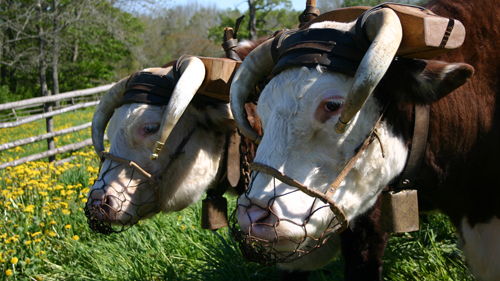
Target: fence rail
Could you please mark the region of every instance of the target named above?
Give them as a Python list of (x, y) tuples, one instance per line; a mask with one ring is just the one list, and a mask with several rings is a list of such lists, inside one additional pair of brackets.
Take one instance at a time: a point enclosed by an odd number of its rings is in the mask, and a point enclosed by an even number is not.
[[(0, 119), (0, 129), (14, 127), (42, 119), (50, 120), (53, 116), (83, 108), (95, 106), (99, 103), (99, 95), (110, 88), (115, 84), (110, 84), (89, 89), (73, 91), (51, 96), (41, 97), (8, 103), (4, 104), (0, 104), (0, 112), (5, 112)], [(4, 163), (0, 163), (0, 170), (9, 167), (17, 166), (28, 162), (42, 159), (48, 157), (53, 160), (55, 155), (77, 150), (93, 144), (90, 138), (86, 140), (51, 149), (12, 161)], [(85, 129), (91, 126), (91, 121), (84, 124), (54, 132), (48, 127), (47, 133), (7, 143), (0, 144), (0, 151), (44, 140), (49, 144), (57, 136), (63, 135)], [(45, 105), (63, 101), (68, 103), (68, 105), (59, 106), (50, 111), (44, 112)], [(69, 158), (58, 161), (57, 163), (63, 163), (69, 161)], [(93, 102), (88, 99), (92, 95)], [(8, 122), (5, 120), (16, 120)], [(32, 113), (43, 112), (39, 114)], [(27, 116), (18, 116), (22, 114)]]

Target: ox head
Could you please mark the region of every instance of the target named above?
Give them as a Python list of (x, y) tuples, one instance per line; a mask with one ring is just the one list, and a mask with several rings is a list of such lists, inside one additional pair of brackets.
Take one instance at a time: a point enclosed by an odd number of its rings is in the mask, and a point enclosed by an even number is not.
[[(150, 217), (157, 213), (181, 210), (201, 198), (203, 192), (215, 182), (226, 134), (234, 129), (235, 125), (227, 103), (219, 103), (212, 100), (197, 100), (196, 94), (205, 77), (205, 68), (202, 61), (195, 57), (189, 57), (180, 64), (176, 73), (172, 67), (146, 69), (120, 81), (110, 89), (102, 99), (94, 115), (92, 123), (92, 136), (96, 153), (104, 158), (98, 178), (90, 190), (85, 211), (92, 229), (105, 233), (114, 232), (113, 224), (123, 228), (132, 225), (141, 219)], [(111, 145), (109, 153), (103, 153), (105, 126)], [(136, 98), (127, 100), (123, 95), (136, 94)], [(177, 73), (179, 77), (176, 83), (172, 82)], [(170, 91), (171, 95), (165, 99), (164, 95)], [(149, 100), (150, 104), (145, 103), (141, 100)], [(155, 101), (160, 96), (160, 102)], [(169, 88), (169, 84), (176, 88)]]
[[(255, 162), (266, 165), (320, 193), (325, 193), (349, 161), (356, 153), (372, 130), (388, 101), (424, 104), (436, 101), (464, 83), (472, 75), (473, 69), (470, 65), (418, 60), (395, 61), (395, 56), (402, 39), (402, 29), (397, 15), (390, 9), (382, 9), (369, 16), (365, 24), (366, 37), (370, 43), (353, 74), (342, 71), (342, 64), (332, 71), (323, 65), (293, 66), (275, 71), (281, 65), (273, 60), (273, 41), (269, 41), (256, 48), (246, 59), (236, 74), (231, 90), (231, 110), (240, 129), (247, 137), (260, 143), (256, 155)], [(253, 171), (248, 191), (238, 199), (238, 221), (241, 228), (250, 237), (265, 241), (264, 248), (268, 246), (284, 252), (295, 251), (314, 239), (319, 239), (325, 235), (325, 230), (331, 232), (333, 213), (324, 202), (301, 192), (287, 181), (258, 169)], [(408, 153), (405, 141), (392, 124), (383, 119), (377, 129), (380, 140), (370, 144), (330, 198), (334, 201), (350, 220), (366, 211), (372, 205), (383, 188), (401, 173)], [(261, 137), (251, 130), (244, 118), (242, 107), (255, 80), (265, 73), (271, 72), (273, 68), (276, 75), (265, 88), (258, 101), (258, 114), (261, 119), (264, 133)], [(322, 22), (314, 24), (310, 28), (332, 29), (356, 35), (355, 23)], [(382, 157), (381, 147), (385, 147), (385, 157)]]

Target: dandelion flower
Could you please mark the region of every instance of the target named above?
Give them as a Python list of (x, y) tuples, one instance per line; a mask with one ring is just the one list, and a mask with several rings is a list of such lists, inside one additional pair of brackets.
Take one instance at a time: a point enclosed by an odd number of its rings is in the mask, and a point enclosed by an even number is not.
[(72, 238), (73, 240), (78, 241), (79, 240), (79, 236), (78, 235), (74, 235)]
[(18, 260), (18, 258), (16, 257), (14, 257), (10, 260), (11, 264), (17, 264)]
[(70, 226), (72, 225), (69, 224), (65, 225), (66, 230), (67, 229), (70, 229), (72, 227)]
[(30, 262), (31, 262), (29, 258), (28, 258), (24, 261), (28, 264), (30, 264)]
[(6, 272), (6, 276), (9, 276), (7, 277), (12, 276), (13, 273), (11, 269), (8, 269)]

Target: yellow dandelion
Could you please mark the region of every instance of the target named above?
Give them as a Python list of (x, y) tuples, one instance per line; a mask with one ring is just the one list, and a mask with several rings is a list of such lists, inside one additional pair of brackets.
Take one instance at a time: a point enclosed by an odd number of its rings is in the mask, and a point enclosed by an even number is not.
[(184, 230), (185, 230), (186, 226), (185, 228), (185, 225), (181, 225), (181, 229)]
[(78, 235), (74, 235), (72, 238), (73, 240), (78, 241), (80, 239)]
[(6, 272), (6, 276), (9, 276), (7, 277), (12, 276), (13, 273), (11, 269), (8, 269)]
[(30, 262), (31, 262), (29, 258), (28, 258), (24, 261), (28, 264), (30, 264)]
[(29, 245), (33, 242), (30, 240), (29, 240), (24, 243), (25, 245)]
[(44, 279), (42, 277), (36, 276), (35, 279), (39, 281), (42, 281)]
[(48, 233), (50, 237), (55, 237), (57, 234), (53, 231), (51, 231)]
[(70, 226), (72, 225), (69, 224), (65, 225), (66, 230), (67, 229), (70, 229), (72, 227)]
[(14, 257), (10, 260), (11, 264), (17, 264), (18, 262), (18, 258), (16, 257)]

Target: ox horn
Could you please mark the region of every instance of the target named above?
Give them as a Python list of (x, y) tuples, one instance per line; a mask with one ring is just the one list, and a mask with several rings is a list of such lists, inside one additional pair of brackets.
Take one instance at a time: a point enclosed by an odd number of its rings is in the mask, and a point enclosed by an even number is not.
[(118, 105), (126, 89), (127, 84), (130, 76), (122, 79), (110, 88), (102, 98), (97, 106), (94, 114), (92, 120), (91, 131), (92, 135), (92, 139), (95, 151), (100, 158), (101, 154), (104, 150), (104, 135), (106, 127), (114, 112), (114, 110)]
[(150, 157), (151, 160), (156, 160), (160, 151), (171, 132), (205, 79), (205, 67), (202, 61), (196, 57), (187, 57), (182, 63), (180, 67), (180, 77), (174, 89), (164, 114), (159, 132), (161, 133), (157, 142), (156, 142)]
[(360, 110), (386, 72), (396, 54), (402, 40), (402, 27), (399, 18), (393, 10), (389, 9), (382, 9), (375, 12), (367, 18), (366, 25), (366, 33), (369, 39), (372, 43), (362, 60), (355, 75), (355, 79), (346, 98), (345, 105), (340, 117), (335, 127), (336, 133), (343, 133), (346, 127), (352, 119)]
[(260, 144), (261, 136), (253, 130), (245, 116), (245, 110), (244, 105), (254, 86), (261, 79), (263, 75), (271, 72), (275, 65), (271, 53), (271, 46), (273, 39), (268, 40), (256, 48), (246, 57), (236, 73), (234, 77), (230, 92), (230, 105), (233, 116), (242, 134), (257, 144)]

